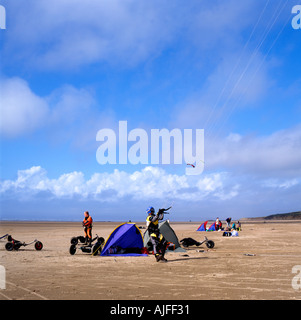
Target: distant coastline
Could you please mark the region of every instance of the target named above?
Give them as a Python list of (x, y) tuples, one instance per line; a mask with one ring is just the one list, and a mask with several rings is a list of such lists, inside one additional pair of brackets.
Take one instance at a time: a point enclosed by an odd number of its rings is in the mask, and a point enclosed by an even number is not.
[[(253, 217), (247, 218), (233, 219), (233, 221), (240, 221), (244, 223), (266, 223), (270, 222), (272, 223), (281, 222), (292, 223), (297, 222), (301, 222), (301, 210), (296, 212), (284, 213), (274, 214), (266, 216), (260, 217)], [(80, 221), (74, 220), (58, 220), (52, 219), (54, 220), (47, 219), (43, 220), (23, 219), (11, 219), (13, 220), (5, 219), (0, 219), (0, 224), (5, 222), (28, 223), (76, 223), (74, 224), (80, 223)], [(215, 219), (210, 219), (190, 220), (186, 221), (172, 220), (171, 218), (171, 222), (175, 224), (197, 224), (202, 222), (208, 220), (209, 223), (215, 221)], [(125, 221), (115, 220), (99, 220), (95, 219), (94, 222), (97, 223), (121, 223), (130, 222), (138, 224), (142, 224), (146, 221), (141, 221), (129, 220)], [(226, 219), (221, 219), (223, 223)]]
[(284, 213), (274, 214), (263, 217), (248, 218), (245, 220), (254, 221), (258, 220), (271, 221), (276, 221), (274, 220), (281, 221), (286, 221), (291, 220), (289, 221), (296, 220), (301, 220), (301, 211), (297, 211), (297, 212)]

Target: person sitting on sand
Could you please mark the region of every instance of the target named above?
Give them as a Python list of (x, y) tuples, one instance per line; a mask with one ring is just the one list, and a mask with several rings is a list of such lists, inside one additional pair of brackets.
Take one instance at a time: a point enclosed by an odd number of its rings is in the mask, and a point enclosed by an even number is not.
[(92, 224), (93, 220), (91, 216), (90, 216), (88, 211), (85, 211), (84, 214), (84, 219), (82, 224), (83, 224), (85, 236), (86, 242), (84, 243), (91, 245), (92, 239)]
[(147, 230), (149, 234), (151, 243), (152, 243), (153, 247), (153, 251), (157, 262), (161, 261), (162, 262), (167, 262), (167, 259), (164, 258), (167, 242), (166, 240), (160, 232), (159, 229), (159, 220), (163, 220), (163, 215), (159, 210), (157, 214), (155, 216), (155, 210), (153, 207), (149, 207), (146, 211), (148, 215), (147, 219), (146, 217)]
[(233, 237), (237, 237), (238, 235), (238, 231), (237, 230), (233, 230), (231, 233), (232, 238)]

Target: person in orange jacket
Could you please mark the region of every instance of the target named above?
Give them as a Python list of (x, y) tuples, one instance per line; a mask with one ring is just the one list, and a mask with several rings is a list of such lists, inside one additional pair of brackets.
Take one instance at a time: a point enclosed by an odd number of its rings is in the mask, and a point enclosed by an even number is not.
[(87, 244), (91, 245), (92, 237), (92, 226), (93, 220), (91, 216), (90, 216), (88, 211), (85, 211), (84, 214), (85, 218), (84, 216), (83, 224), (86, 241), (86, 245)]

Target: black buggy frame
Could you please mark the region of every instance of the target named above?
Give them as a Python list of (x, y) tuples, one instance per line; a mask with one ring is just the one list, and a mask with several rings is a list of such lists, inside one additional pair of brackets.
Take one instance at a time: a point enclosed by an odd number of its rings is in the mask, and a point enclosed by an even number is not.
[(78, 248), (79, 249), (83, 252), (87, 253), (91, 253), (95, 256), (98, 252), (100, 255), (102, 248), (103, 243), (104, 245), (105, 240), (103, 237), (99, 237), (96, 233), (96, 237), (92, 239), (90, 244), (86, 244), (86, 239), (84, 236), (80, 236), (72, 237), (70, 241), (71, 245), (69, 249), (69, 253), (73, 256), (76, 252)]

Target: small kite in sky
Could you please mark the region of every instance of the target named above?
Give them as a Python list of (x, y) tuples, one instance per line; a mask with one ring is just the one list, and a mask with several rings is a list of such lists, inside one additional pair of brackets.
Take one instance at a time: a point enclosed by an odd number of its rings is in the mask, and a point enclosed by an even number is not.
[(195, 165), (188, 163), (186, 164), (189, 165), (193, 167), (194, 169), (195, 167)]
[[(193, 168), (197, 167), (193, 164), (187, 163), (187, 165), (189, 165), (193, 167)], [(202, 160), (199, 161), (203, 162), (204, 164), (206, 163)]]

